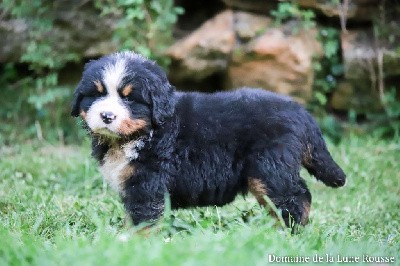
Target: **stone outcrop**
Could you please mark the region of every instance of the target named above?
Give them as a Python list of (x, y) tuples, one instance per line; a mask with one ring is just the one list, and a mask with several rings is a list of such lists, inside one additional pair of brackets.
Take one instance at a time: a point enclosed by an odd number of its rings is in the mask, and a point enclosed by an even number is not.
[[(312, 9), (321, 14), (328, 17), (334, 17), (338, 18), (343, 17), (347, 20), (351, 20), (360, 22), (371, 21), (377, 13), (378, 5), (382, 2), (379, 0), (348, 0), (346, 5), (346, 1), (338, 1), (342, 4), (337, 4), (333, 1), (319, 0), (299, 0), (294, 2), (296, 3), (302, 8)], [(235, 9), (244, 10), (256, 13), (268, 15), (270, 11), (276, 8), (279, 1), (253, 0), (222, 0), (227, 7)]]
[[(317, 29), (294, 32), (293, 28), (302, 28), (290, 21), (278, 27), (273, 24), (268, 16), (271, 10), (275, 9), (280, 1), (247, 0), (221, 0), (230, 10), (222, 13), (211, 19), (198, 29), (193, 31), (190, 35), (172, 46), (168, 53), (173, 62), (170, 75), (174, 84), (185, 84), (182, 88), (189, 84), (191, 80), (201, 83), (200, 90), (204, 84), (207, 91), (207, 78), (217, 74), (220, 79), (218, 88), (229, 89), (244, 86), (260, 87), (293, 96), (302, 102), (309, 100), (312, 93), (314, 75), (313, 60), (318, 60), (322, 53), (322, 46), (317, 40)], [(400, 12), (400, 5), (393, 5), (388, 2), (384, 5), (382, 1), (372, 0), (355, 0), (341, 1), (337, 4), (331, 1), (319, 0), (300, 0), (296, 2), (300, 8), (314, 10), (318, 16), (317, 20), (336, 24), (336, 28), (342, 32), (339, 42), (344, 72), (342, 77), (335, 77), (338, 86), (327, 95), (330, 106), (335, 110), (345, 111), (351, 109), (359, 113), (377, 110), (381, 107), (380, 102), (384, 88), (397, 87), (400, 80), (400, 58), (398, 50), (400, 24), (398, 20)], [(374, 24), (381, 36), (373, 36), (371, 24), (378, 20), (385, 25)]]
[(360, 22), (371, 21), (377, 13), (378, 6), (381, 1), (377, 0), (351, 0), (345, 1), (341, 1), (340, 0), (341, 4), (337, 4), (333, 1), (317, 0), (299, 0), (298, 3), (300, 7), (305, 8), (309, 8), (313, 9), (317, 12), (329, 17), (335, 17), (339, 18), (341, 17), (347, 20), (351, 20)]
[(291, 34), (287, 35), (282, 28), (268, 28), (266, 32), (251, 41), (247, 44), (239, 47), (234, 51), (230, 65), (228, 69), (227, 81), (230, 88), (234, 88), (244, 86), (258, 87), (277, 92), (293, 96), (302, 101), (310, 99), (314, 75), (312, 60), (314, 56), (321, 55), (322, 49), (315, 37), (317, 31), (304, 31), (293, 35)]
[(0, 36), (2, 36), (0, 39), (0, 63), (11, 62), (17, 62), (19, 59), (23, 49), (23, 44), (27, 42), (28, 37), (27, 35), (28, 27), (27, 23), (21, 19), (17, 19), (13, 20), (5, 21), (0, 19)]
[(334, 109), (341, 110), (346, 110), (351, 108), (359, 113), (364, 113), (368, 111), (377, 111), (380, 107), (379, 90), (382, 94), (384, 84), (388, 84), (387, 80), (400, 77), (400, 55), (396, 51), (396, 46), (381, 40), (374, 36), (373, 31), (363, 30), (351, 30), (341, 34), (341, 42), (345, 81), (340, 82), (337, 89), (333, 93), (331, 101), (331, 105)]
[[(81, 2), (83, 1), (72, 0), (74, 1), (56, 1), (53, 6), (54, 18), (55, 16), (54, 26), (48, 34), (56, 51), (64, 51), (70, 53), (74, 52), (85, 57), (94, 57), (106, 54), (115, 51), (116, 47), (111, 38), (113, 29), (116, 24), (116, 18), (104, 17), (100, 17), (100, 11), (95, 8), (93, 3), (89, 1)], [(28, 43), (29, 36), (31, 29), (31, 21), (22, 19), (14, 19), (10, 20), (4, 19), (0, 21), (0, 63), (9, 62), (18, 62), (21, 55)]]
[(294, 96), (304, 102), (310, 98), (314, 74), (312, 64), (313, 57), (321, 55), (322, 49), (320, 44), (316, 39), (316, 30), (301, 31), (294, 34), (291, 29), (297, 25), (288, 24), (278, 27), (273, 26), (270, 19), (266, 17), (245, 12), (227, 10), (219, 14), (204, 24), (190, 35), (174, 44), (166, 54), (172, 58), (171, 79), (178, 84), (188, 78), (200, 80), (216, 73), (222, 73), (226, 76), (225, 89), (247, 86), (258, 87)]
[(341, 34), (341, 42), (343, 61), (345, 72), (345, 77), (349, 79), (362, 79), (374, 77), (375, 75), (377, 79), (379, 74), (377, 69), (379, 64), (380, 64), (386, 76), (400, 75), (400, 54), (395, 51), (396, 47), (388, 44), (382, 43), (373, 35), (372, 31), (358, 30), (352, 30)]
[(205, 23), (198, 29), (182, 40), (179, 41), (169, 48), (166, 54), (172, 59), (171, 74), (171, 79), (178, 81), (187, 79), (200, 80), (208, 76), (217, 72), (223, 72), (227, 67), (229, 56), (235, 44), (235, 33), (233, 29), (234, 20), (232, 11), (226, 11), (219, 14)]
[(247, 11), (263, 14), (268, 14), (269, 11), (273, 9), (277, 6), (277, 2), (276, 1), (256, 0), (222, 0), (225, 4), (229, 8)]
[(234, 12), (234, 30), (238, 38), (240, 43), (246, 42), (256, 37), (266, 30), (267, 27), (271, 26), (272, 20), (268, 17), (251, 13), (245, 12)]
[[(293, 22), (287, 22), (277, 27), (269, 16), (271, 10), (276, 9), (280, 1), (250, 0), (193, 1), (187, 0), (178, 0), (175, 4), (187, 7), (185, 15), (181, 16), (176, 26), (174, 37), (184, 38), (172, 45), (166, 53), (171, 59), (172, 63), (169, 69), (170, 80), (179, 88), (198, 89), (208, 91), (227, 89), (243, 86), (259, 87), (291, 95), (303, 102), (307, 101), (312, 93), (314, 74), (312, 60), (318, 60), (323, 50), (317, 38), (317, 29), (303, 30)], [(336, 66), (342, 62), (344, 71), (342, 77), (335, 76), (338, 87), (326, 94), (332, 109), (345, 111), (351, 109), (361, 113), (380, 108), (380, 98), (386, 89), (397, 88), (399, 96), (400, 72), (400, 54), (398, 49), (400, 41), (400, 4), (389, 1), (367, 0), (345, 0), (335, 5), (334, 1), (318, 0), (300, 0), (295, 2), (303, 9), (312, 9), (317, 13), (316, 24), (335, 26), (339, 30), (343, 29), (340, 39), (341, 62), (335, 62)], [(96, 9), (94, 1), (53, 1), (49, 11), (54, 18), (53, 28), (49, 31), (47, 43), (50, 39), (56, 53), (75, 53), (80, 58), (91, 58), (114, 52), (117, 48), (111, 37), (119, 18), (110, 16), (100, 16), (100, 10)], [(0, 25), (0, 64), (19, 61), (29, 42), (33, 27), (28, 19), (8, 19), (7, 12), (2, 10)], [(61, 69), (60, 81), (70, 80), (75, 70), (77, 78), (80, 74), (79, 69)]]
[(377, 91), (369, 86), (370, 82), (367, 80), (349, 81), (347, 80), (339, 82), (330, 100), (330, 105), (333, 109), (341, 111), (346, 111), (351, 109), (358, 113), (362, 113), (373, 112), (379, 110), (381, 106), (379, 99), (379, 95)]

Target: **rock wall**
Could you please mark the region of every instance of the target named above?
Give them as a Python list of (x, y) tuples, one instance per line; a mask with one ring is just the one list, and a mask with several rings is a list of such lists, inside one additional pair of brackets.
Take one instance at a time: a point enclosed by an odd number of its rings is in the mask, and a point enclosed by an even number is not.
[[(380, 108), (380, 97), (390, 87), (400, 88), (400, 3), (387, 0), (343, 0), (341, 5), (331, 4), (335, 1), (315, 0), (301, 0), (297, 2), (300, 7), (313, 9), (317, 15), (317, 27), (305, 30), (291, 20), (277, 27), (269, 15), (271, 10), (276, 8), (280, 1), (249, 0), (208, 0), (202, 1), (176, 0), (176, 4), (186, 8), (185, 14), (179, 19), (175, 31), (176, 42), (167, 50), (166, 55), (171, 58), (172, 63), (169, 72), (170, 79), (180, 89), (212, 91), (247, 86), (258, 87), (290, 95), (304, 103), (311, 99), (314, 76), (313, 60), (320, 60), (323, 56), (323, 47), (316, 36), (320, 26), (334, 26), (342, 32), (340, 36), (340, 54), (344, 68), (344, 73), (329, 99), (329, 105), (333, 110), (345, 111), (351, 109), (361, 113)], [(111, 17), (100, 17), (100, 11), (95, 8), (94, 1), (55, 1), (53, 7), (55, 20), (54, 27), (49, 33), (52, 37), (55, 49), (67, 50), (88, 58), (97, 57), (117, 50), (112, 40), (112, 33), (117, 20)], [(3, 15), (0, 24), (0, 64), (18, 61), (26, 44), (31, 26), (28, 20), (8, 20)], [(67, 69), (61, 73), (70, 73)]]
[(221, 74), (225, 77), (223, 84), (213, 84), (208, 86), (221, 86), (215, 89), (230, 89), (245, 86), (258, 87), (294, 96), (302, 102), (310, 99), (314, 74), (312, 64), (313, 58), (322, 56), (322, 46), (316, 39), (316, 29), (305, 30), (295, 33), (290, 29), (296, 25), (290, 23), (277, 27), (273, 26), (270, 18), (243, 11), (233, 11), (229, 9), (216, 15), (186, 37), (178, 41), (168, 49), (167, 54), (172, 60), (172, 66), (170, 70), (170, 77), (173, 82), (178, 84), (188, 80), (202, 80), (212, 75)]
[[(61, 51), (67, 51), (76, 53), (84, 57), (97, 57), (115, 51), (117, 48), (111, 40), (112, 32), (117, 20), (111, 17), (100, 17), (100, 11), (95, 8), (93, 2), (89, 1), (72, 0), (70, 1), (55, 1), (52, 6), (52, 10), (54, 18), (54, 27), (47, 33), (53, 41), (53, 49)], [(31, 21), (22, 19), (9, 19), (2, 17), (0, 21), (0, 63), (13, 62), (17, 62), (26, 46), (31, 29)]]
[[(248, 0), (221, 0), (226, 6), (220, 12), (171, 46), (167, 53), (172, 61), (170, 76), (173, 82), (183, 89), (191, 85), (197, 89), (209, 90), (230, 89), (243, 86), (259, 87), (293, 96), (301, 102), (308, 102), (312, 95), (314, 75), (313, 60), (320, 60), (323, 55), (322, 45), (318, 40), (317, 33), (320, 26), (333, 26), (341, 31), (339, 51), (344, 70), (343, 76), (338, 82), (337, 87), (330, 96), (328, 104), (333, 110), (344, 111), (352, 109), (359, 113), (364, 113), (381, 108), (380, 99), (384, 90), (400, 83), (400, 55), (399, 51), (400, 31), (400, 3), (396, 3), (373, 0), (352, 0), (342, 1), (342, 4), (333, 4), (333, 1), (317, 0), (301, 0), (297, 2), (301, 8), (313, 9), (317, 16), (317, 27), (305, 30), (293, 31), (298, 25), (294, 22), (288, 22), (277, 27), (268, 15), (272, 9), (276, 9), (279, 1)], [(208, 82), (207, 79), (216, 75), (222, 78)], [(388, 31), (387, 36), (379, 32)]]

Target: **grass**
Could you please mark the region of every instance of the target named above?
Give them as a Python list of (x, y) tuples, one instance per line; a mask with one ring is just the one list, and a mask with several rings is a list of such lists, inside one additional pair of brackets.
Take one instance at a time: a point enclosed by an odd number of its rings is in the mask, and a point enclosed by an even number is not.
[(117, 195), (103, 182), (90, 155), (89, 145), (78, 146), (55, 146), (35, 142), (0, 148), (0, 265), (146, 265), (267, 265), (270, 254), (295, 258), (322, 256), (324, 263), (328, 261), (326, 255), (337, 263), (349, 256), (357, 256), (362, 262), (363, 256), (392, 256), (400, 264), (400, 163), (400, 142), (352, 137), (343, 141), (337, 146), (330, 145), (331, 153), (348, 175), (348, 182), (345, 187), (337, 190), (328, 188), (303, 172), (313, 195), (311, 222), (297, 234), (293, 235), (279, 227), (276, 223), (250, 196), (245, 199), (238, 197), (234, 203), (221, 208), (213, 207), (174, 211), (166, 210), (166, 215), (158, 224), (158, 230), (151, 230), (148, 235), (138, 234), (136, 229), (126, 223), (124, 211)]

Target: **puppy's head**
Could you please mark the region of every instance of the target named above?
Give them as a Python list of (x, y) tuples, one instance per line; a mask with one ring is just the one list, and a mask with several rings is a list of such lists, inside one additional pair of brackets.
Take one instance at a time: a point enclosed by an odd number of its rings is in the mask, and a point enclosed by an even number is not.
[(110, 138), (129, 138), (146, 132), (163, 124), (167, 118), (173, 115), (174, 104), (172, 95), (174, 91), (173, 87), (169, 84), (165, 72), (153, 62), (133, 52), (123, 52), (109, 55), (87, 63), (81, 80), (76, 89), (74, 96), (71, 115), (76, 117), (81, 116), (91, 133)]

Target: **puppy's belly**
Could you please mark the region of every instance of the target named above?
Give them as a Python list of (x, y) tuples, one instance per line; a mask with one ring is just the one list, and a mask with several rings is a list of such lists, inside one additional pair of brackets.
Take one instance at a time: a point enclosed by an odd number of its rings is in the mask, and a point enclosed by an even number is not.
[(127, 158), (126, 154), (122, 148), (111, 148), (106, 154), (100, 167), (100, 172), (102, 173), (103, 177), (112, 188), (118, 192), (123, 193), (123, 186), (124, 182), (134, 174), (134, 166), (130, 162), (129, 158)]
[(232, 176), (227, 180), (218, 180), (217, 176), (207, 176), (208, 183), (200, 178), (193, 177), (190, 182), (177, 182), (175, 189), (171, 194), (171, 204), (173, 208), (182, 208), (198, 206), (222, 206), (232, 202), (239, 193), (242, 192), (242, 188), (239, 183), (239, 176)]

